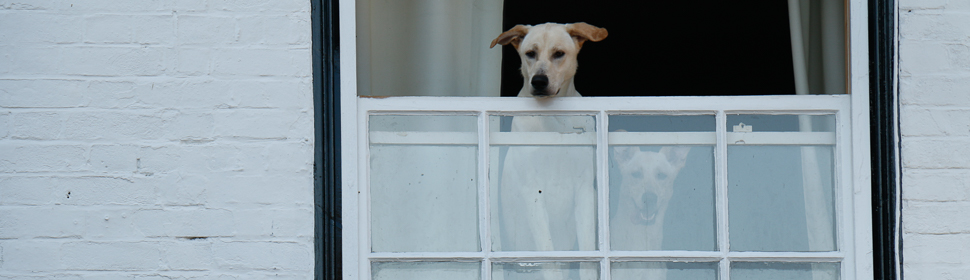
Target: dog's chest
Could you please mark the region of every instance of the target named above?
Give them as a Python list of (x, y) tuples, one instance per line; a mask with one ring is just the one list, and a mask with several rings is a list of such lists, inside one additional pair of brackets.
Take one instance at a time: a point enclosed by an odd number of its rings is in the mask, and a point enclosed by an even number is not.
[(511, 131), (516, 132), (548, 132), (571, 133), (591, 133), (595, 132), (595, 122), (593, 116), (518, 116), (513, 118)]

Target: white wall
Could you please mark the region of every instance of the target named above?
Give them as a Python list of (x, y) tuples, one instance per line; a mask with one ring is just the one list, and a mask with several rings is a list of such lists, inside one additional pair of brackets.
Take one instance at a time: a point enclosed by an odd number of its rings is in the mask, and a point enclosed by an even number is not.
[(965, 279), (970, 275), (970, 186), (970, 0), (900, 0), (899, 5), (900, 99), (901, 107), (900, 115), (903, 207), (902, 211), (904, 276), (908, 280), (930, 279), (934, 280)]
[(206, 1), (159, 0), (155, 1), (54, 0), (20, 1), (0, 0), (0, 279), (233, 279), (237, 278), (310, 279), (313, 275), (313, 124), (309, 1), (210, 0)]

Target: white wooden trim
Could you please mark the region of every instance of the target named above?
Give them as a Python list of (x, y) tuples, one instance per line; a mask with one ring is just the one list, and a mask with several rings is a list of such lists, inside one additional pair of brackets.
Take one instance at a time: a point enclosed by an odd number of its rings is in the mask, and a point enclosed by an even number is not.
[(871, 181), (869, 113), (869, 84), (868, 5), (867, 1), (857, 0), (849, 0), (847, 9), (849, 30), (847, 39), (849, 68), (849, 94), (851, 98), (849, 113), (851, 114), (847, 121), (851, 121), (851, 147), (844, 148), (847, 156), (852, 158), (844, 164), (851, 164), (851, 168), (843, 168), (852, 173), (848, 175), (851, 181), (852, 194), (850, 201), (852, 212), (849, 216), (851, 220), (845, 221), (843, 225), (848, 224), (854, 231), (849, 235), (853, 237), (853, 248), (843, 264), (843, 274), (841, 279), (874, 279), (873, 257), (871, 187)]
[[(402, 132), (374, 131), (369, 134), (370, 144), (397, 145), (478, 145), (480, 141), (476, 132)], [(762, 132), (740, 133), (727, 132), (727, 145), (835, 145), (837, 140), (834, 132)], [(716, 134), (712, 132), (609, 132), (608, 137), (609, 145), (716, 145)], [(593, 145), (597, 143), (595, 133), (521, 132), (489, 132), (489, 145)]]
[(343, 254), (342, 261), (343, 266), (342, 273), (343, 279), (369, 279), (368, 273), (361, 276), (361, 272), (369, 271), (369, 264), (360, 261), (363, 250), (360, 241), (367, 240), (362, 238), (363, 232), (360, 221), (359, 169), (358, 160), (361, 151), (358, 146), (358, 132), (364, 128), (358, 127), (357, 71), (356, 58), (356, 4), (354, 0), (338, 0), (340, 51), (340, 79), (341, 153), (342, 206), (341, 213), (343, 221), (342, 228), (343, 232), (341, 241)]

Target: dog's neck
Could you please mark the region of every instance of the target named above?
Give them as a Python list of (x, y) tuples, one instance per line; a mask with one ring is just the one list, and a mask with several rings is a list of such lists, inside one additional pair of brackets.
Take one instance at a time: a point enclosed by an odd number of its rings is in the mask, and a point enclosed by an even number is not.
[[(539, 98), (560, 97), (581, 97), (581, 94), (575, 89), (574, 82), (574, 78), (569, 78), (565, 83), (566, 85), (560, 89), (559, 93), (554, 96), (544, 96)], [(528, 80), (524, 79), (523, 85), (519, 92), (517, 96), (520, 97), (535, 97), (530, 90), (531, 88)]]

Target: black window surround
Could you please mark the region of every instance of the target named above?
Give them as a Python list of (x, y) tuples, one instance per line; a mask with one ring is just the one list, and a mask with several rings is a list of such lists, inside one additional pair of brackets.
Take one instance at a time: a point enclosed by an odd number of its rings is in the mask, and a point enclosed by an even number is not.
[[(311, 0), (313, 82), (315, 118), (314, 127), (316, 140), (314, 152), (315, 248), (315, 279), (342, 279), (341, 227), (341, 189), (339, 95), (339, 48), (337, 0)], [(898, 193), (896, 157), (897, 143), (895, 92), (895, 29), (896, 13), (894, 0), (868, 0), (869, 16), (870, 130), (872, 175), (873, 261), (875, 279), (897, 279), (901, 272), (901, 243), (898, 230)]]

